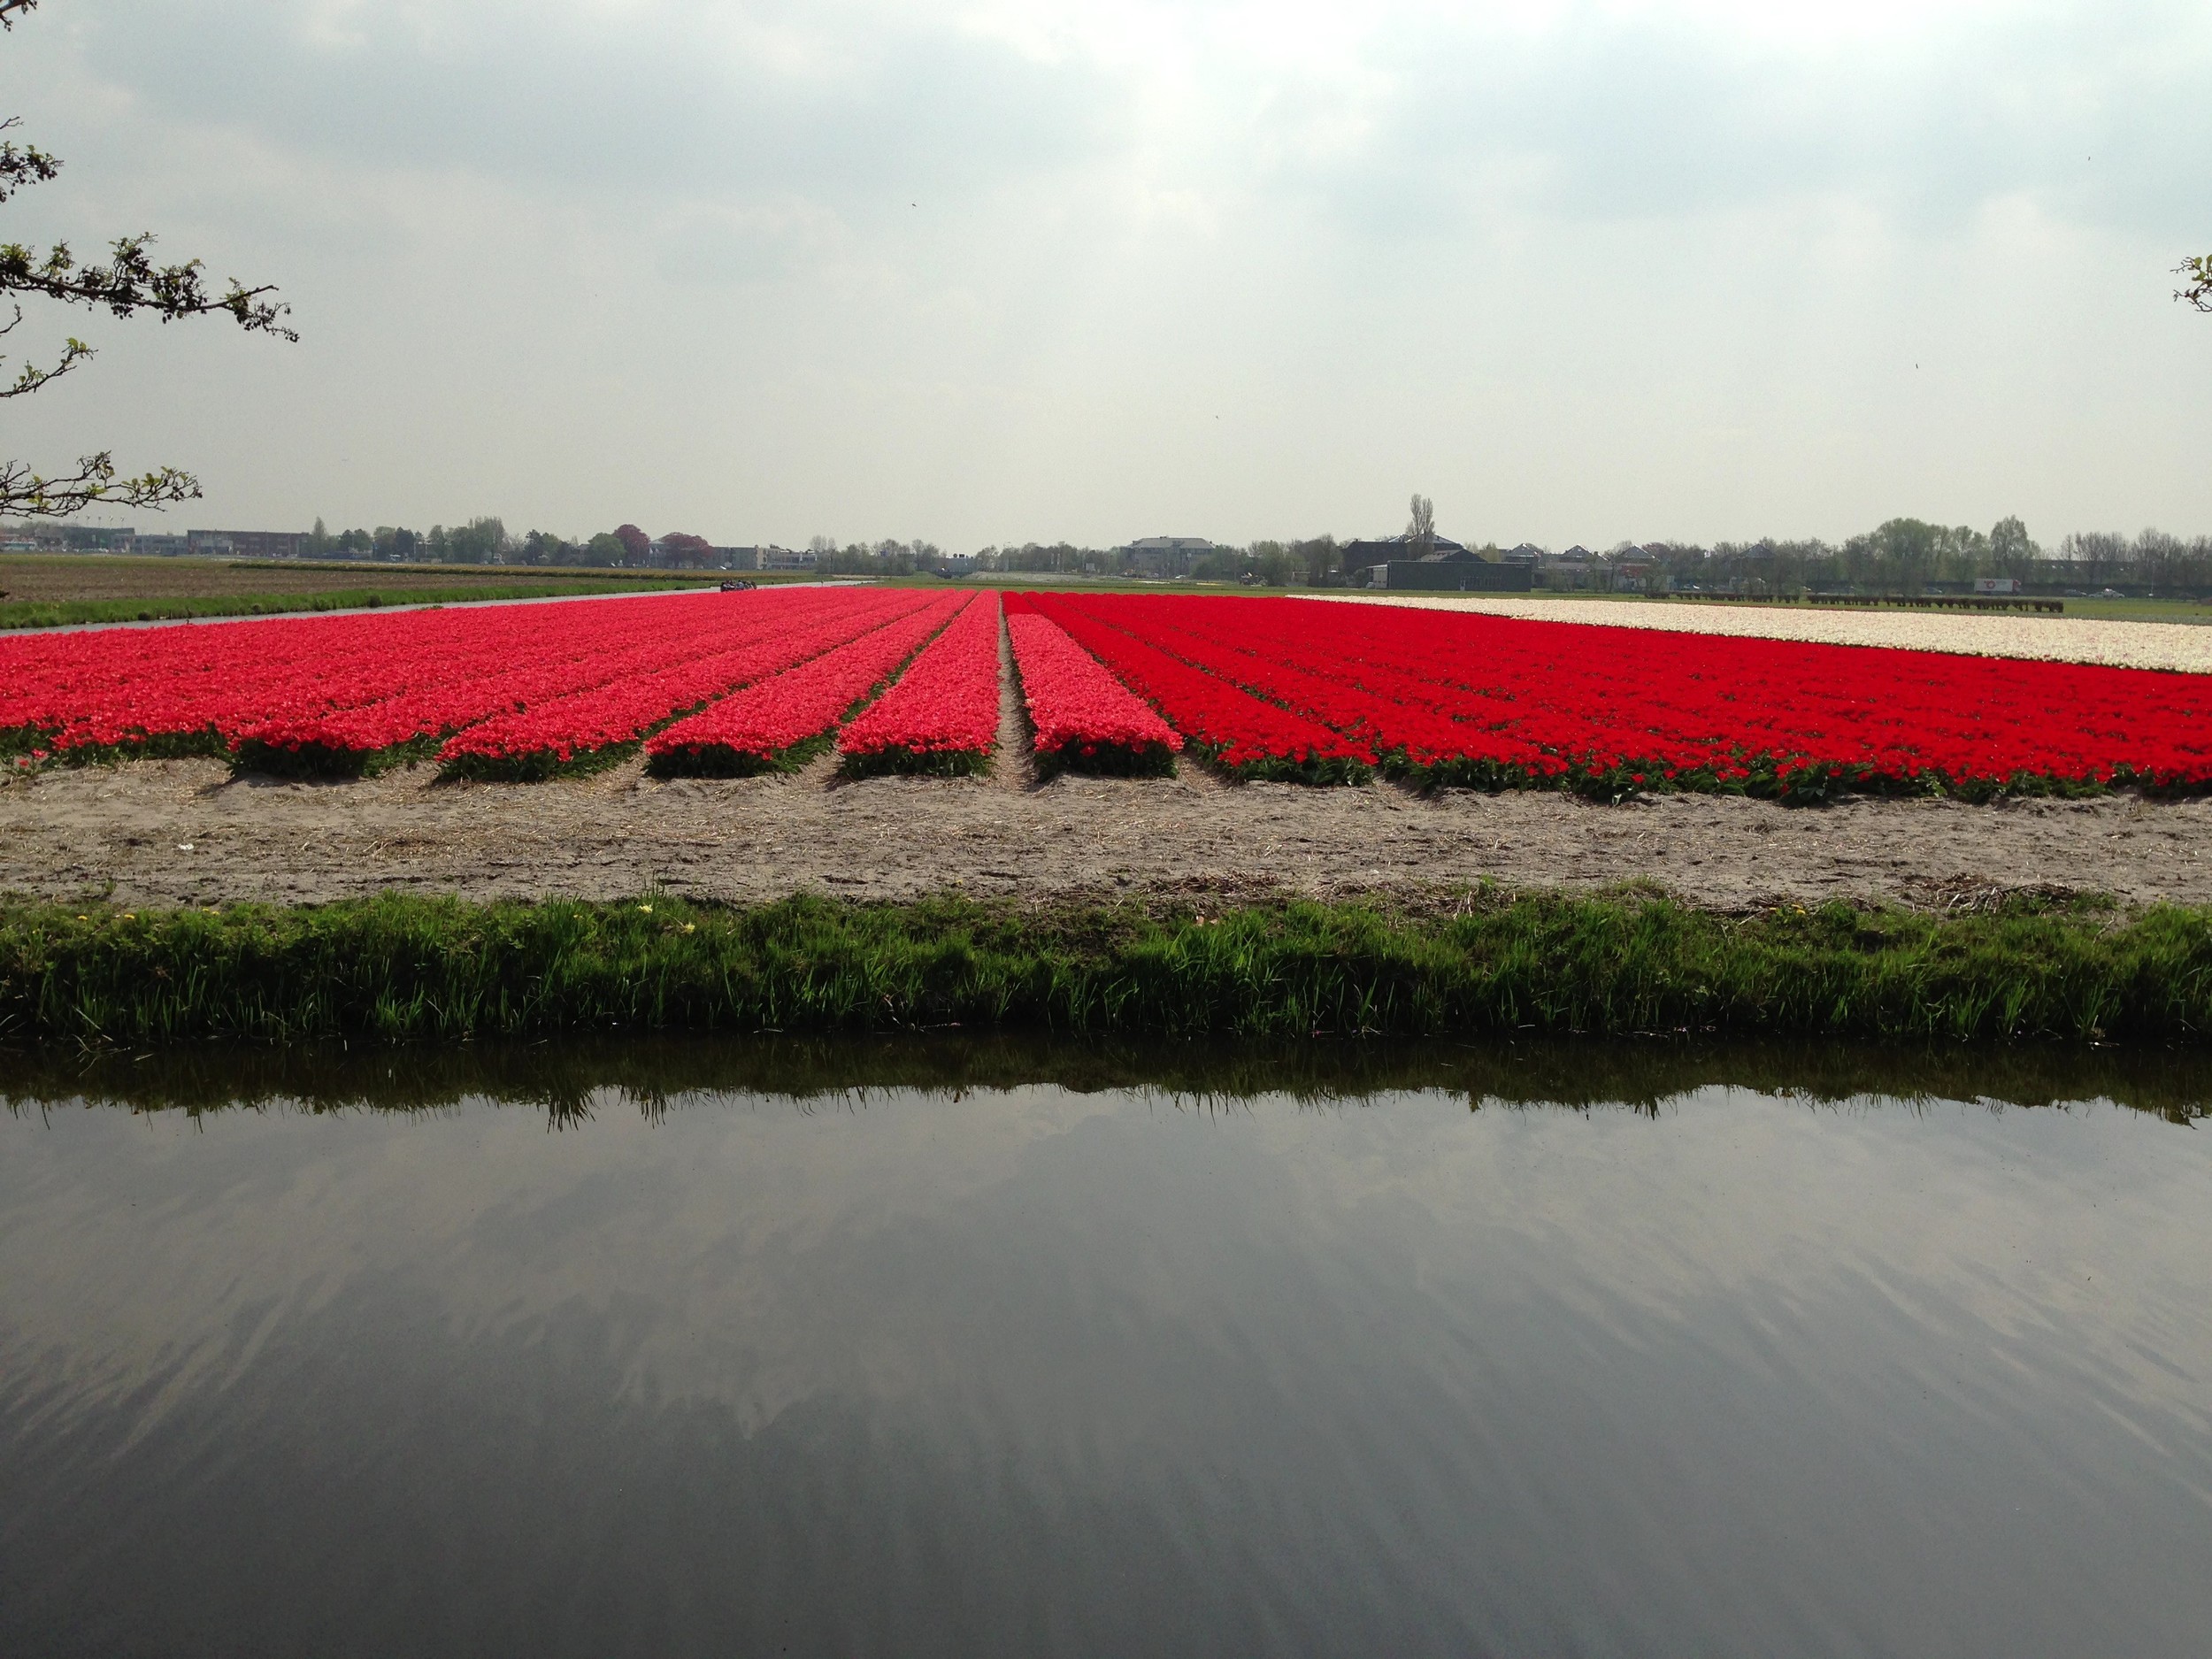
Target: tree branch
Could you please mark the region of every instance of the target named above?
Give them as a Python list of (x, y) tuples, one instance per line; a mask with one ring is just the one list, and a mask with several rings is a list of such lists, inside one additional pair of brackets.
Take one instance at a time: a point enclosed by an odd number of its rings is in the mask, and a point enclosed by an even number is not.
[(58, 518), (67, 517), (97, 504), (155, 510), (202, 496), (199, 483), (193, 476), (171, 466), (135, 477), (117, 479), (110, 451), (80, 458), (75, 473), (50, 478), (33, 473), (25, 464), (14, 461), (0, 462), (0, 514)]
[[(0, 202), (4, 202), (26, 186), (48, 181), (59, 174), (61, 160), (32, 146), (19, 147), (12, 140), (0, 142)], [(0, 134), (12, 130), (20, 126), (20, 117), (10, 117), (0, 120)]]
[[(246, 331), (296, 342), (297, 334), (283, 322), (290, 308), (273, 298), (273, 286), (247, 288), (234, 278), (220, 295), (208, 289), (200, 260), (157, 266), (146, 256), (154, 236), (142, 234), (113, 242), (110, 264), (80, 266), (67, 243), (55, 242), (42, 258), (23, 244), (0, 244), (0, 296), (34, 295), (71, 304), (104, 307), (119, 319), (150, 311), (165, 322), (226, 311)], [(24, 461), (0, 459), (0, 514), (62, 518), (97, 504), (156, 509), (201, 497), (200, 484), (193, 475), (169, 465), (142, 475), (119, 478), (110, 451), (79, 458), (74, 472), (50, 477), (35, 472)], [(61, 171), (60, 160), (31, 146), (0, 138), (0, 204), (27, 186), (50, 181)], [(72, 336), (51, 368), (25, 363), (12, 384), (0, 385), (0, 401), (33, 394), (93, 357), (92, 349)], [(0, 31), (12, 31), (17, 15), (35, 12), (39, 0), (0, 0)], [(23, 321), (19, 303), (0, 333), (9, 334)], [(19, 119), (0, 119), (0, 134), (14, 131)]]
[(2174, 297), (2203, 312), (2212, 313), (2212, 253), (2184, 260), (2174, 271), (2188, 280), (2186, 286), (2176, 291)]
[(42, 259), (20, 243), (0, 244), (0, 293), (34, 295), (65, 303), (105, 307), (119, 319), (150, 311), (164, 321), (228, 311), (246, 332), (263, 332), (296, 343), (298, 334), (282, 322), (290, 307), (266, 297), (275, 293), (273, 284), (247, 289), (234, 279), (223, 295), (211, 294), (205, 286), (201, 260), (157, 267), (145, 256), (153, 234), (143, 233), (112, 242), (111, 265), (79, 266), (67, 243), (54, 243)]
[[(72, 336), (66, 342), (61, 357), (52, 368), (42, 371), (27, 362), (12, 386), (0, 387), (0, 400), (29, 395), (96, 356), (93, 349)], [(11, 320), (0, 327), (0, 337), (11, 334), (23, 321), (21, 307), (16, 305)]]

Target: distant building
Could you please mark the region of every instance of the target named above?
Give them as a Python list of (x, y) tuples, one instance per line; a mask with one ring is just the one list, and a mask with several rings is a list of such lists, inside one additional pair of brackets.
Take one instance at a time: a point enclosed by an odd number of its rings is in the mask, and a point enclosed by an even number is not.
[(718, 566), (733, 571), (757, 571), (762, 568), (760, 562), (761, 549), (757, 546), (718, 546), (712, 549)]
[(1394, 590), (1481, 592), (1527, 592), (1532, 588), (1533, 566), (1489, 562), (1463, 548), (1455, 553), (1436, 555), (1411, 560), (1394, 560), (1371, 568), (1370, 586)]
[(131, 541), (131, 551), (141, 555), (167, 557), (183, 556), (192, 550), (188, 535), (182, 534), (135, 534)]
[(123, 552), (129, 549), (134, 533), (130, 527), (109, 527), (79, 525), (59, 526), (49, 533), (65, 550), (84, 552)]
[(755, 568), (764, 571), (786, 571), (811, 570), (818, 566), (817, 554), (810, 549), (794, 550), (775, 546), (757, 549), (759, 560)]
[[(198, 556), (225, 556), (254, 560), (291, 560), (306, 556), (310, 533), (234, 530), (189, 530), (183, 537), (184, 550)], [(173, 536), (136, 538), (140, 541), (160, 541), (173, 545), (179, 538)]]
[[(1382, 539), (1353, 541), (1342, 548), (1343, 568), (1348, 576), (1363, 570), (1422, 556), (1423, 550), (1410, 534), (1403, 534)], [(1429, 538), (1425, 552), (1439, 556), (1463, 554), (1476, 557), (1468, 548), (1449, 538), (1437, 535)]]
[(1638, 550), (1624, 552), (1615, 556), (1610, 567), (1611, 586), (1615, 591), (1647, 591), (1664, 585), (1660, 565), (1656, 560)]
[(1545, 562), (1549, 556), (1542, 549), (1532, 544), (1525, 542), (1501, 555), (1501, 562), (1510, 565), (1537, 565)]
[(1133, 573), (1165, 576), (1187, 573), (1195, 559), (1217, 550), (1217, 545), (1205, 538), (1156, 536), (1138, 539), (1115, 551), (1122, 557), (1125, 569)]
[(216, 533), (228, 539), (234, 557), (257, 560), (285, 560), (299, 558), (304, 555), (308, 532), (230, 531)]

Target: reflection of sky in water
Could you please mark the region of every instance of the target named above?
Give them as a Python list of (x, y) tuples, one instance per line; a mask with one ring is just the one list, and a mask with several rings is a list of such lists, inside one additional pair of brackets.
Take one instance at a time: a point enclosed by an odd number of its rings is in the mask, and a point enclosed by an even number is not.
[[(882, 1092), (856, 1105), (699, 1095), (653, 1120), (612, 1102), (565, 1133), (532, 1111), (474, 1106), (425, 1116), (144, 1116), (66, 1108), (0, 1121), (0, 1426), (42, 1440), (57, 1487), (78, 1491), (73, 1435), (119, 1468), (196, 1443), (204, 1480), (226, 1488), (254, 1450), (210, 1435), (293, 1446), (313, 1413), (286, 1389), (340, 1375), (355, 1418), (438, 1409), (486, 1448), (507, 1445), (506, 1411), (572, 1387), (584, 1440), (707, 1434), (670, 1466), (744, 1466), (749, 1502), (807, 1504), (809, 1482), (846, 1458), (921, 1519), (962, 1506), (1002, 1564), (1060, 1538), (1021, 1594), (1084, 1604), (1064, 1527), (1093, 1505), (1148, 1530), (1165, 1580), (1201, 1570), (1261, 1628), (1325, 1647), (1331, 1620), (1397, 1607), (1407, 1641), (1517, 1639), (1605, 1652), (1653, 1640), (1992, 1652), (2099, 1634), (2106, 1652), (2151, 1651), (2212, 1614), (2212, 1598), (2154, 1546), (2212, 1510), (2212, 1141), (2123, 1110), (1811, 1106), (1710, 1088), (1643, 1115), (1485, 1106), (1432, 1093), (1316, 1109), (1278, 1097), (1197, 1111), (1163, 1098), (1041, 1087), (949, 1098)], [(487, 1449), (487, 1493), (509, 1468)]]

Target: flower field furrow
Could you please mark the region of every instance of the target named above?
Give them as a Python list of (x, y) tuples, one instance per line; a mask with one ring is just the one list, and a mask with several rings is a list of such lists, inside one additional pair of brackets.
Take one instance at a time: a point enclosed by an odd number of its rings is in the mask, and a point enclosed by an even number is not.
[(2167, 791), (2212, 788), (2212, 676), (1740, 638), (1709, 638), (1389, 607), (1317, 607), (1279, 599), (1094, 596), (1069, 603), (1103, 624), (1373, 743), (1387, 769), (1429, 781), (1502, 787), (1563, 785), (1613, 796), (1654, 787), (1739, 790), (1802, 801), (1850, 789), (1984, 795), (2139, 784)]
[(1184, 743), (1181, 736), (1065, 632), (1019, 595), (1008, 603), (1008, 629), (1025, 704), (1033, 730), (1033, 751), (1041, 771), (1075, 770), (1124, 775), (1167, 775)]
[(626, 756), (650, 731), (722, 695), (819, 657), (887, 621), (919, 610), (929, 602), (918, 594), (863, 594), (810, 625), (794, 617), (738, 646), (538, 703), (465, 727), (446, 741), (437, 756), (448, 775), (533, 782), (564, 772), (599, 768)]
[(658, 775), (739, 776), (795, 769), (826, 746), (832, 730), (971, 601), (968, 595), (949, 595), (875, 628), (837, 649), (733, 694), (657, 733), (645, 743), (650, 768)]
[(0, 641), (0, 713), (17, 732), (70, 758), (101, 753), (229, 753), (302, 771), (326, 763), (343, 772), (494, 710), (722, 647), (735, 634), (767, 628), (785, 602), (759, 594), (609, 600), (90, 633), (23, 642), (49, 649), (12, 653)]
[(895, 772), (954, 774), (983, 771), (988, 766), (996, 736), (1000, 698), (1000, 601), (994, 593), (972, 600), (882, 696), (842, 730), (836, 745), (849, 772), (857, 775)]
[[(2167, 792), (2212, 791), (2212, 675), (1517, 619), (1479, 613), (1235, 596), (1057, 595), (1013, 596), (1005, 621), (1041, 768), (1158, 772), (1185, 742), (1238, 776), (1347, 782), (1380, 770), (1429, 784), (1572, 787), (1607, 798), (1661, 787), (1820, 800), (1843, 790), (1986, 795), (2139, 786)], [(434, 753), (455, 772), (524, 779), (602, 763), (644, 741), (657, 771), (744, 772), (793, 765), (920, 649), (903, 681), (843, 733), (849, 770), (965, 771), (988, 764), (998, 722), (999, 602), (896, 589), (806, 588), (131, 629), (0, 640), (0, 749), (19, 767), (102, 756), (228, 754), (239, 766), (356, 773)]]
[(554, 664), (623, 639), (666, 639), (713, 625), (710, 611), (686, 597), (641, 602), (644, 611), (573, 619), (588, 625), (571, 634), (549, 616), (568, 606), (500, 606), (372, 617), (305, 618), (89, 633), (24, 642), (48, 650), (0, 653), (13, 672), (0, 696), (0, 729), (28, 726), (45, 731), (61, 749), (95, 750), (155, 746), (188, 733), (221, 750), (238, 730), (274, 718), (303, 716), (396, 694), (409, 684), (488, 662)]
[[(2003, 790), (2093, 787), (2131, 780), (2166, 789), (2199, 788), (2212, 781), (2212, 678), (2146, 671), (1747, 639), (1697, 640), (1587, 626), (1509, 622), (1454, 617), (1437, 633), (1417, 627), (1403, 641), (1369, 634), (1365, 649), (1440, 657), (1459, 679), (1471, 678), (1467, 663), (1486, 659), (1485, 677), (1516, 709), (1518, 726), (1563, 751), (1580, 748), (1583, 771), (1600, 778), (1657, 759), (1671, 780), (1790, 794), (1845, 787), (1987, 794)], [(1482, 621), (1493, 630), (1471, 634), (1465, 625)]]
[[(396, 695), (354, 705), (269, 720), (237, 734), (238, 764), (256, 769), (342, 774), (374, 770), (394, 759), (427, 755), (450, 734), (499, 718), (518, 718), (599, 687), (615, 691), (648, 685), (660, 673), (689, 666), (727, 647), (787, 635), (819, 614), (839, 614), (829, 595), (816, 592), (776, 596), (777, 603), (723, 611), (718, 627), (701, 628), (694, 617), (672, 617), (661, 637), (642, 637), (635, 622), (600, 634), (594, 649), (567, 641), (561, 649), (487, 673), (457, 672), (450, 655), (434, 647), (407, 673), (408, 687)], [(535, 767), (518, 760), (515, 772), (525, 776)], [(533, 728), (542, 738), (550, 731), (541, 723)], [(869, 595), (879, 610), (887, 596)]]
[(1378, 696), (1342, 673), (1313, 672), (1290, 664), (1281, 646), (1261, 649), (1217, 637), (1204, 623), (1214, 612), (1212, 601), (1186, 601), (1172, 618), (1148, 617), (1113, 597), (1073, 601), (1087, 613), (1117, 626), (1133, 622), (1163, 648), (1186, 662), (1290, 711), (1359, 740), (1371, 749), (1387, 770), (1426, 774), (1447, 764), (1466, 769), (1518, 765), (1544, 770), (1546, 758), (1525, 742), (1455, 722), (1434, 707)]
[(473, 717), (469, 710), (523, 704), (716, 647), (733, 626), (750, 633), (768, 624), (765, 615), (703, 617), (692, 615), (590, 619), (590, 628), (565, 636), (552, 633), (544, 618), (530, 630), (470, 640), (434, 634), (406, 645), (395, 641), (375, 659), (333, 664), (271, 710), (250, 734), (264, 745), (277, 746), (273, 730), (290, 723), (359, 713), (373, 727), (421, 735), (452, 728)]
[(1110, 668), (1125, 685), (1152, 703), (1173, 727), (1224, 768), (1240, 777), (1298, 779), (1311, 781), (1354, 781), (1370, 774), (1375, 759), (1372, 750), (1326, 726), (1289, 712), (1195, 667), (1129, 632), (1092, 618), (1076, 603), (1056, 596), (1033, 595), (1038, 609)]
[(1216, 603), (1194, 599), (1174, 619), (1179, 630), (1210, 643), (1305, 672), (1334, 679), (1386, 700), (1430, 710), (1448, 718), (1499, 724), (1510, 713), (1483, 700), (1486, 694), (1440, 674), (1422, 672), (1405, 663), (1393, 659), (1386, 649), (1357, 656), (1348, 648), (1358, 636), (1349, 628), (1341, 634), (1317, 637), (1297, 627), (1295, 609), (1265, 605), (1256, 614), (1231, 598)]

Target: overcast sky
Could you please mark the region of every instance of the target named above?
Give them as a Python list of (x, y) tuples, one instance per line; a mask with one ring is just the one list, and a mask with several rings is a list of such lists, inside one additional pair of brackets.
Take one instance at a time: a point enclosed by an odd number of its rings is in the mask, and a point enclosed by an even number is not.
[(14, 338), (76, 332), (103, 353), (79, 378), (4, 409), (6, 452), (50, 465), (92, 447), (199, 472), (208, 494), (166, 528), (429, 524), (497, 512), (511, 528), (695, 530), (719, 542), (926, 537), (956, 551), (999, 541), (1394, 532), (1419, 489), (1448, 535), (1507, 543), (1846, 534), (1900, 513), (1981, 526), (2016, 511), (2046, 543), (2073, 529), (2212, 531), (2212, 321), (2171, 302), (2172, 265), (2212, 243), (2212, 7), (2200, 0), (1424, 4), (617, 0), (48, 0), (0, 44), (6, 103), (67, 172), (0, 210), (6, 240), (159, 231), (164, 252), (283, 288), (303, 339), (287, 348), (212, 322), (169, 327), (42, 312)]

